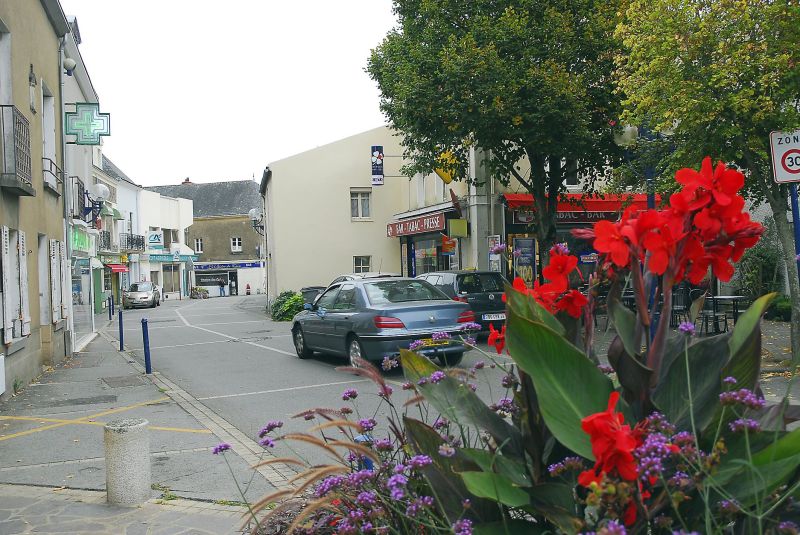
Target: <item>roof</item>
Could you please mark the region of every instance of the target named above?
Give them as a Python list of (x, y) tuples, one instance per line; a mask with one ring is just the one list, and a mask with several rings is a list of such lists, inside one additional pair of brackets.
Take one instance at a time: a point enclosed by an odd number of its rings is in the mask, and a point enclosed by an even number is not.
[(245, 180), (241, 181), (228, 181), (208, 183), (184, 183), (176, 185), (147, 187), (146, 189), (167, 196), (193, 200), (193, 217), (205, 217), (239, 215), (247, 215), (250, 210), (254, 208), (261, 211), (263, 201), (259, 191), (259, 183), (252, 180)]
[(102, 157), (102, 170), (111, 177), (115, 179), (124, 181), (136, 186), (139, 186), (123, 172), (109, 159), (104, 155)]

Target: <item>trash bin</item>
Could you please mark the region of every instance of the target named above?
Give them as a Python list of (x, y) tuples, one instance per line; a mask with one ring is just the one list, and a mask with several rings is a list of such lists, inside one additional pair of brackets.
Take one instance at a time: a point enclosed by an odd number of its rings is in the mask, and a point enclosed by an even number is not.
[(309, 287), (303, 287), (300, 291), (303, 296), (304, 302), (306, 304), (312, 303), (320, 293), (326, 289), (326, 287), (320, 286), (311, 286)]

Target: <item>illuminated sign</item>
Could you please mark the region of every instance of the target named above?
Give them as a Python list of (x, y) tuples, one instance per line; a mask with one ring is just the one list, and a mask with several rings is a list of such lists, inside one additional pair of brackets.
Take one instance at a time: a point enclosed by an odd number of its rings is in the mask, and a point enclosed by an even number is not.
[(100, 136), (106, 136), (110, 135), (110, 113), (99, 113), (99, 104), (93, 103), (76, 103), (75, 108), (75, 112), (69, 112), (65, 114), (65, 133), (69, 135), (75, 135), (76, 139), (75, 143), (79, 145), (100, 145)]

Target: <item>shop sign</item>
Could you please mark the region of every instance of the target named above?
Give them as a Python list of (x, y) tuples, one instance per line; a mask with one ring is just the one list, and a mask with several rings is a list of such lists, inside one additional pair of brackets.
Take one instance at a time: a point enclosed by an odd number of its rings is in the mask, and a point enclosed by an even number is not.
[(389, 223), (387, 226), (387, 236), (389, 237), (418, 234), (432, 232), (441, 231), (445, 229), (445, 214), (442, 212), (419, 217), (407, 220)]
[(197, 273), (195, 276), (195, 284), (198, 286), (218, 286), (221, 278), (223, 280), (224, 284), (228, 284), (228, 273)]
[[(573, 222), (577, 223), (584, 222), (592, 222), (602, 220), (616, 221), (619, 217), (619, 213), (611, 211), (578, 211), (557, 211), (556, 216), (556, 222)], [(512, 224), (530, 224), (534, 223), (534, 212), (529, 210), (512, 210)]]
[(71, 247), (73, 251), (78, 251), (88, 253), (91, 251), (91, 241), (88, 233), (81, 228), (74, 225), (71, 229)]
[(256, 268), (261, 267), (261, 263), (258, 261), (249, 261), (247, 262), (223, 262), (208, 264), (195, 264), (195, 270), (201, 271), (202, 270), (231, 269), (244, 268)]
[(169, 263), (176, 262), (188, 261), (190, 260), (195, 261), (200, 257), (196, 256), (186, 255), (181, 255), (176, 259), (173, 255), (167, 254), (150, 254), (148, 259), (152, 262), (164, 262)]
[(444, 235), (442, 236), (441, 255), (454, 255), (457, 245), (457, 239), (453, 238)]
[(124, 264), (128, 263), (129, 259), (127, 254), (121, 254), (120, 257), (120, 262)]
[(536, 274), (536, 242), (535, 238), (513, 238), (513, 259), (515, 277), (521, 277), (528, 287), (532, 287)]
[(580, 263), (585, 264), (593, 264), (598, 262), (599, 256), (597, 252), (591, 252), (593, 253), (581, 254), (579, 258)]
[(384, 155), (383, 146), (371, 146), (372, 183), (373, 186), (379, 186), (384, 184), (384, 174), (383, 165)]
[(148, 249), (163, 249), (164, 236), (163, 231), (148, 231), (147, 238), (147, 243)]

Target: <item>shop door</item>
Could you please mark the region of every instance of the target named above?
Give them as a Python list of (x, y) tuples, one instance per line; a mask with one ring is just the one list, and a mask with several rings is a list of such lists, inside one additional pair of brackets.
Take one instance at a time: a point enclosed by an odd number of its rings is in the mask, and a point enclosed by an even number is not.
[(229, 295), (238, 295), (239, 286), (238, 285), (238, 271), (228, 271), (229, 283)]

